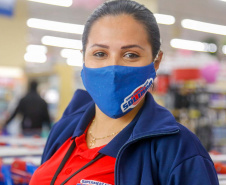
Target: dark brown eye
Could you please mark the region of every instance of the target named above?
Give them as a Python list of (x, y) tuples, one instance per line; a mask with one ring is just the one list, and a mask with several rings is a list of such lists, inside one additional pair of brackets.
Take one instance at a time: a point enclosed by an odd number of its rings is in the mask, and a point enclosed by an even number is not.
[(127, 53), (123, 56), (130, 59), (138, 58), (139, 56), (137, 54), (131, 53)]
[(102, 57), (105, 57), (107, 55), (103, 52), (98, 52), (93, 55), (100, 58)]

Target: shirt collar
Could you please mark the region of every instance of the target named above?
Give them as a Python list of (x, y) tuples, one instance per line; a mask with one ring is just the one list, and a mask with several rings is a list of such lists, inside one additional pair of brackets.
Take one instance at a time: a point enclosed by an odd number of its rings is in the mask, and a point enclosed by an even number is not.
[(122, 146), (127, 142), (131, 135), (139, 117), (141, 112), (141, 110), (140, 110), (133, 120), (118, 134), (103, 148), (98, 152), (115, 158), (116, 158), (119, 151)]
[[(142, 111), (142, 107), (140, 110), (133, 120), (118, 134), (103, 148), (98, 152), (115, 158), (116, 158), (117, 154), (120, 149), (126, 142), (130, 137), (132, 133), (134, 127)], [(86, 110), (80, 120), (72, 136), (72, 139), (75, 139), (74, 138), (82, 135), (89, 124), (90, 122), (93, 118), (95, 114), (95, 105), (93, 102)]]

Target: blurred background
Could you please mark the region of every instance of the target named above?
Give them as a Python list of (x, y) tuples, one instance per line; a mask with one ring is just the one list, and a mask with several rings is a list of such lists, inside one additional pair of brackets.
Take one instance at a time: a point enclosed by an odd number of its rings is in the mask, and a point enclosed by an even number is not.
[[(40, 157), (49, 132), (49, 127), (43, 125), (39, 133), (33, 132), (25, 137), (21, 128), (21, 118), (18, 114), (12, 120), (8, 120), (15, 111), (20, 101), (27, 93), (30, 81), (34, 80), (38, 82), (37, 92), (48, 105), (48, 111), (51, 126), (61, 117), (73, 94), (77, 88), (84, 89), (80, 76), (82, 64), (82, 55), (80, 51), (82, 49), (81, 38), (86, 20), (95, 8), (106, 0), (0, 0), (0, 126), (1, 130), (0, 139), (0, 163), (2, 174), (0, 171), (0, 181), (6, 184), (6, 179), (11, 179), (8, 183), (28, 183), (30, 175), (40, 163)], [(210, 153), (223, 185), (225, 177), (221, 174), (226, 173), (225, 163), (226, 159), (226, 48), (226, 0), (136, 0), (143, 4), (153, 12), (159, 25), (161, 35), (162, 49), (165, 54), (155, 81), (155, 88), (151, 90), (157, 102), (170, 110), (177, 120), (197, 135), (204, 146)], [(9, 169), (14, 167), (18, 170), (24, 170), (28, 173), (23, 176), (14, 173), (13, 179)]]

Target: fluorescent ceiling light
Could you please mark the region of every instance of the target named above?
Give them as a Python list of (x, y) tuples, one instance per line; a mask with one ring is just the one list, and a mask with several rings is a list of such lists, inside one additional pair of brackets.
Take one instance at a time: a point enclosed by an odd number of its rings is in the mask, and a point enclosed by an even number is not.
[(226, 2), (226, 0), (220, 0), (225, 2)]
[(11, 78), (21, 78), (23, 75), (24, 74), (21, 68), (13, 67), (0, 67), (0, 77)]
[(170, 25), (175, 23), (175, 17), (170, 15), (160, 14), (154, 14), (154, 15), (156, 19), (157, 23), (162, 24)]
[(42, 29), (47, 30), (60, 32), (71, 33), (78, 34), (82, 34), (84, 29), (84, 25), (82, 25), (67, 23), (59, 22), (47, 20), (33, 18), (29, 18), (27, 22), (27, 26), (31, 27), (32, 28)]
[(30, 1), (40, 3), (42, 3), (52, 5), (61, 6), (66, 7), (70, 7), (73, 3), (73, 1), (71, 0), (27, 0)]
[(35, 53), (45, 53), (43, 54), (47, 53), (47, 47), (42, 45), (28, 45), (26, 49), (26, 50), (29, 54), (30, 52)]
[(62, 49), (61, 51), (61, 55), (63, 58), (67, 58), (79, 55), (80, 56), (82, 56), (82, 52), (81, 54), (80, 50), (68, 49)]
[(36, 53), (28, 52), (30, 53), (26, 53), (24, 56), (25, 61), (29, 62), (38, 63), (45, 63), (47, 60), (47, 58), (45, 54)]
[(77, 40), (64, 38), (49, 36), (43, 36), (41, 40), (42, 44), (52, 46), (61, 47), (65, 48), (78, 49), (78, 50), (82, 49), (82, 42), (81, 40)]
[(188, 19), (183, 19), (181, 23), (182, 27), (193, 30), (205, 32), (217, 34), (224, 35), (226, 35), (226, 26), (214, 24), (204, 22)]
[(67, 60), (67, 64), (71, 66), (73, 66), (82, 67), (83, 65), (83, 61), (81, 57), (76, 57), (78, 58), (68, 58)]
[(61, 55), (63, 58), (67, 58), (67, 64), (71, 66), (81, 66), (79, 67), (83, 66), (83, 57), (82, 53), (78, 50), (66, 49), (62, 49), (61, 51)]
[(212, 44), (201, 42), (188, 40), (178, 39), (172, 39), (170, 43), (172, 47), (180, 49), (184, 49), (189, 50), (205, 52), (211, 52), (213, 53), (217, 51), (217, 46), (215, 44), (211, 43)]
[(224, 45), (222, 49), (223, 53), (226, 54), (226, 45)]

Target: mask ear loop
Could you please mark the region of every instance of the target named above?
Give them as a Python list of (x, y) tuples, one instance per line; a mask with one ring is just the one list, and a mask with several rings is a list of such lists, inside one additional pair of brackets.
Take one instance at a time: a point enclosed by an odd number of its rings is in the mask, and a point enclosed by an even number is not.
[(159, 56), (160, 50), (159, 50), (153, 62), (154, 63), (155, 63)]
[[(153, 62), (154, 65), (159, 56), (160, 50), (159, 50)], [(152, 91), (154, 88), (154, 83), (152, 83), (151, 85)], [(156, 75), (155, 79), (157, 77), (157, 73)]]

